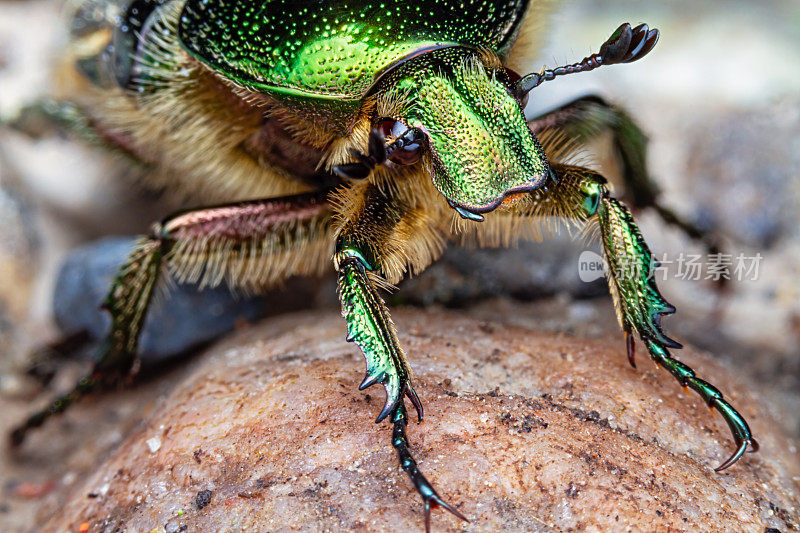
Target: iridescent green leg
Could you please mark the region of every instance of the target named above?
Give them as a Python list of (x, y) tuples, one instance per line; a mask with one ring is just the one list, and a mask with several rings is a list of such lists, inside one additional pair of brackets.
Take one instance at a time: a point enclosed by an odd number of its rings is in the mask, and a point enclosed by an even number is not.
[(439, 505), (461, 519), (466, 520), (458, 511), (443, 501), (419, 470), (409, 450), (406, 433), (407, 417), (403, 397), (407, 395), (417, 411), (418, 421), (422, 422), (423, 412), (422, 406), (410, 380), (410, 372), (403, 351), (399, 345), (394, 326), (383, 302), (368, 274), (374, 269), (357, 248), (341, 244), (334, 258), (339, 275), (338, 287), (342, 308), (342, 314), (348, 325), (347, 340), (356, 342), (364, 353), (367, 365), (366, 377), (358, 389), (362, 390), (380, 381), (386, 392), (386, 402), (376, 421), (380, 422), (390, 414), (394, 426), (392, 443), (397, 451), (401, 466), (408, 475), (424, 502), (426, 531), (430, 530), (430, 511), (432, 505)]
[(570, 139), (575, 139), (583, 144), (588, 143), (606, 133), (610, 134), (614, 149), (619, 160), (624, 188), (624, 195), (632, 207), (638, 209), (653, 208), (665, 222), (678, 228), (691, 238), (700, 242), (713, 254), (719, 252), (719, 245), (710, 234), (663, 205), (660, 201), (660, 191), (650, 176), (647, 169), (647, 137), (624, 109), (613, 105), (598, 96), (586, 96), (568, 103), (554, 110), (529, 121), (529, 125), (537, 136), (548, 130), (561, 131)]
[(571, 213), (580, 220), (596, 220), (599, 225), (607, 268), (607, 276), (620, 323), (628, 338), (628, 357), (633, 362), (632, 333), (637, 333), (656, 363), (667, 370), (683, 385), (692, 389), (721, 414), (730, 428), (737, 446), (732, 456), (715, 470), (723, 470), (737, 461), (750, 445), (754, 452), (758, 447), (744, 418), (723, 397), (713, 385), (697, 377), (693, 370), (671, 356), (668, 348), (681, 348), (680, 344), (665, 335), (661, 327), (661, 317), (676, 310), (660, 294), (651, 271), (653, 264), (652, 255), (630, 213), (625, 206), (610, 196), (603, 177), (588, 169), (564, 165), (552, 165), (558, 181), (548, 195), (550, 202), (539, 202), (536, 206), (543, 206), (535, 214), (546, 215), (546, 209), (556, 209)]
[(410, 380), (410, 371), (403, 351), (399, 345), (394, 327), (384, 303), (366, 272), (374, 270), (358, 249), (344, 246), (339, 249), (335, 257), (336, 268), (339, 273), (338, 284), (339, 295), (342, 305), (342, 314), (348, 325), (347, 340), (358, 344), (365, 356), (367, 365), (366, 375), (358, 390), (363, 390), (379, 382), (384, 386), (386, 393), (386, 403), (377, 418), (376, 423), (385, 419), (401, 401), (404, 395), (408, 396), (416, 408), (419, 421), (423, 418), (423, 409)]
[(136, 370), (138, 339), (162, 268), (167, 268), (181, 282), (198, 283), (202, 286), (214, 286), (224, 282), (233, 287), (259, 288), (294, 274), (311, 274), (319, 272), (327, 263), (330, 252), (330, 212), (326, 191), (301, 195), (226, 205), (176, 214), (155, 226), (152, 236), (141, 240), (119, 271), (103, 304), (111, 314), (112, 322), (111, 331), (101, 346), (91, 371), (79, 381), (71, 391), (51, 402), (49, 406), (31, 416), (10, 434), (12, 445), (20, 445), (30, 429), (41, 426), (49, 417), (62, 412), (82, 397), (95, 390), (108, 388), (131, 376)]

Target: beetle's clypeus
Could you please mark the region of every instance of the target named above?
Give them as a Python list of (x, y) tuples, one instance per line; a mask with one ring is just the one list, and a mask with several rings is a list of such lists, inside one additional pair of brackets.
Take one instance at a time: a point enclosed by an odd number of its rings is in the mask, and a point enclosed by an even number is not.
[[(80, 113), (93, 138), (137, 161), (149, 185), (217, 205), (176, 214), (155, 225), (122, 266), (104, 303), (112, 317), (112, 328), (92, 371), (69, 393), (29, 419), (11, 435), (18, 445), (28, 431), (92, 390), (111, 385), (135, 369), (137, 340), (153, 291), (164, 268), (181, 282), (262, 289), (290, 276), (321, 273), (333, 261), (349, 340), (357, 343), (367, 359), (367, 374), (360, 388), (382, 383), (387, 398), (377, 420), (391, 419), (393, 447), (425, 504), (427, 528), (431, 506), (440, 505), (463, 519), (461, 513), (443, 501), (416, 466), (406, 436), (406, 396), (422, 420), (422, 403), (412, 384), (409, 366), (375, 282), (383, 278), (392, 284), (434, 262), (448, 241), (496, 246), (525, 238), (542, 218), (560, 216), (580, 225), (599, 225), (612, 294), (632, 365), (636, 334), (654, 360), (721, 413), (731, 429), (738, 448), (718, 469), (728, 468), (750, 446), (757, 446), (744, 419), (715, 388), (669, 354), (680, 345), (662, 333), (660, 316), (673, 312), (648, 274), (652, 256), (627, 208), (609, 194), (604, 178), (590, 169), (568, 164), (572, 148), (610, 131), (622, 162), (623, 177), (637, 207), (655, 205), (657, 193), (645, 172), (645, 138), (624, 112), (591, 96), (527, 122), (522, 109), (531, 89), (557, 76), (640, 59), (654, 47), (659, 33), (645, 25), (622, 24), (596, 53), (575, 64), (521, 76), (511, 68), (533, 50), (520, 35), (535, 37), (546, 3), (522, 0), (450, 0), (378, 3), (361, 0), (79, 0), (70, 26), (71, 44), (64, 58), (65, 101)], [(640, 269), (622, 268), (632, 260)]]

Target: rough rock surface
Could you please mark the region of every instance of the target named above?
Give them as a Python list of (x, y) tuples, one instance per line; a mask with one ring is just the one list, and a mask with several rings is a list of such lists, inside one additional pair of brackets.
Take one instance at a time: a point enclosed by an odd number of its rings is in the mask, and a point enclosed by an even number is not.
[[(434, 529), (467, 531), (634, 530), (764, 531), (768, 527), (789, 531), (800, 525), (800, 471), (796, 445), (783, 434), (747, 380), (693, 350), (683, 350), (683, 359), (717, 384), (749, 420), (763, 448), (720, 475), (712, 471), (732, 450), (727, 428), (718, 416), (712, 417), (697, 396), (681, 390), (672, 377), (640, 358), (638, 371), (628, 367), (620, 337), (582, 338), (530, 330), (452, 312), (399, 310), (394, 313), (427, 412), (423, 424), (409, 426), (410, 439), (421, 468), (444, 496), (473, 521), (464, 525), (440, 510), (434, 514)], [(160, 400), (146, 421), (131, 433), (103, 465), (69, 490), (70, 496), (43, 529), (49, 531), (76, 531), (83, 522), (93, 531), (181, 531), (214, 531), (421, 530), (422, 506), (393, 455), (388, 424), (376, 425), (372, 422), (384, 399), (379, 387), (357, 392), (364, 361), (354, 345), (343, 342), (344, 326), (334, 312), (282, 316), (235, 335), (193, 362), (186, 378)], [(90, 431), (86, 422), (72, 426), (72, 431)], [(524, 317), (523, 308), (504, 316)], [(28, 442), (32, 449), (47, 433)], [(67, 416), (78, 415), (86, 403)]]

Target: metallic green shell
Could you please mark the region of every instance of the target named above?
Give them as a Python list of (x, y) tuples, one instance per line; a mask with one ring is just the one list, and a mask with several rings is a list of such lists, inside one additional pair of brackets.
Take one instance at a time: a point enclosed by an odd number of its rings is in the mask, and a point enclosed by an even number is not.
[(191, 55), (222, 75), (253, 90), (266, 93), (290, 106), (306, 108), (318, 116), (330, 116), (332, 112), (344, 119), (355, 114), (361, 101), (381, 74), (398, 63), (426, 49), (457, 45), (488, 49), (503, 55), (508, 51), (517, 34), (530, 0), (420, 0), (385, 2), (361, 0), (188, 0), (182, 11), (179, 26), (179, 36), (183, 46)]

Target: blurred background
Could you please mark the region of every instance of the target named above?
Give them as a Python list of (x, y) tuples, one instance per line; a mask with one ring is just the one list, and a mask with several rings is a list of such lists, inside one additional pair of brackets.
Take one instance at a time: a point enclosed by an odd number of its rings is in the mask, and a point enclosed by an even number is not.
[[(659, 44), (644, 61), (560, 79), (536, 89), (527, 110), (530, 117), (584, 94), (599, 94), (628, 110), (650, 138), (649, 165), (666, 205), (719, 238), (731, 259), (730, 280), (722, 293), (711, 280), (689, 280), (678, 271), (678, 258), (693, 253), (706, 265), (708, 251), (646, 210), (636, 214), (646, 239), (666, 270), (658, 276), (664, 296), (680, 310), (664, 322), (672, 336), (712, 352), (761, 390), (788, 431), (800, 435), (800, 113), (800, 2), (768, 1), (674, 0), (661, 2), (576, 0), (562, 3), (552, 19), (546, 48), (531, 70), (573, 62), (593, 52), (621, 22), (646, 22), (662, 31)], [(103, 330), (102, 318), (83, 318), (76, 302), (100, 298), (115, 263), (123, 257), (132, 235), (146, 231), (150, 223), (165, 216), (174, 206), (135, 187), (124, 164), (54, 128), (31, 135), (0, 128), (0, 401), (10, 406), (0, 417), (19, 417), (41, 390), (40, 382), (26, 374), (31, 349), (58, 338), (53, 295), (59, 270), (72, 249), (108, 235), (127, 237), (70, 257), (73, 272), (85, 273), (59, 282), (73, 300), (56, 299), (62, 327), (77, 327), (68, 320), (101, 321), (88, 329)], [(602, 279), (588, 284), (578, 278), (578, 258), (583, 251), (598, 249), (562, 234), (551, 241), (526, 245), (517, 250), (451, 251), (425, 274), (402, 285), (393, 302), (417, 305), (472, 306), (489, 317), (536, 328), (600, 335), (616, 330), (613, 311)], [(0, 117), (8, 122), (26, 105), (52, 93), (51, 65), (65, 39), (57, 3), (50, 0), (0, 0)], [(42, 465), (50, 470), (31, 473), (0, 464), (0, 522), (25, 525), (34, 512), (39, 492), (47, 490), (46, 479), (66, 475), (62, 464)], [(299, 284), (282, 296), (266, 297), (258, 306), (274, 313), (304, 305), (336, 307), (333, 283), (329, 280), (310, 291)], [(209, 301), (234, 324), (241, 301), (214, 295)], [(734, 268), (738, 256), (757, 259), (757, 271), (736, 280)], [(504, 306), (511, 300), (530, 302), (530, 313), (503, 317)], [(197, 332), (185, 331), (186, 343), (166, 351), (174, 352), (191, 346)], [(302, 304), (286, 303), (286, 296), (305, 290)], [(55, 376), (64, 383), (75, 376), (56, 365)], [(247, 308), (248, 320), (264, 313)], [(156, 365), (166, 354), (155, 354), (149, 361)], [(174, 310), (176, 327), (185, 322)]]

